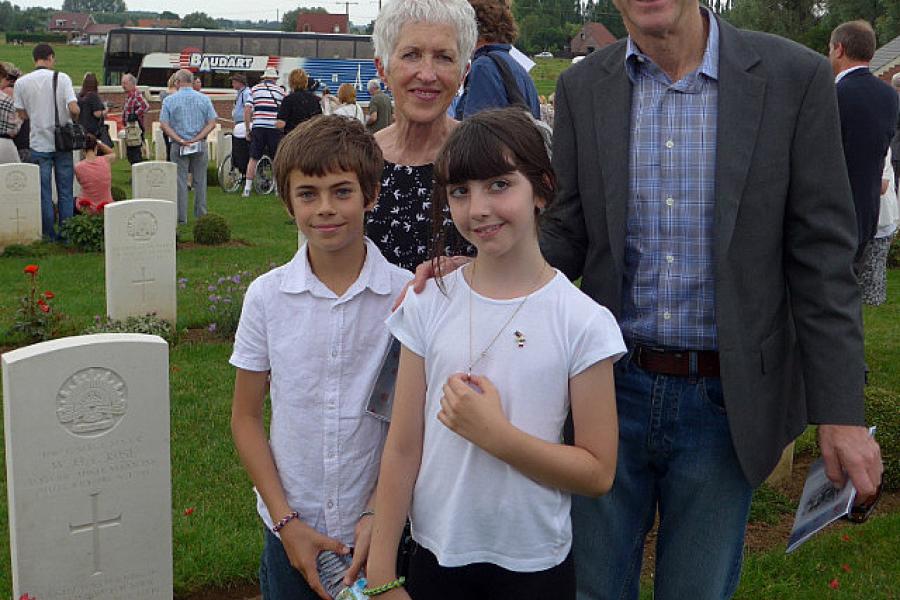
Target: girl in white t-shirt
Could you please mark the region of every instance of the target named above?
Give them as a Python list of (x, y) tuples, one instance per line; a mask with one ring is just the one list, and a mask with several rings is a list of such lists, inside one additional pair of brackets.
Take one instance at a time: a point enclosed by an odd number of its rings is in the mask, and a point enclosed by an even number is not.
[[(570, 599), (576, 596), (571, 556), (570, 493), (598, 496), (610, 490), (616, 465), (617, 427), (612, 364), (626, 349), (612, 313), (592, 301), (545, 261), (538, 246), (538, 216), (554, 196), (555, 179), (540, 132), (520, 107), (482, 112), (457, 126), (434, 163), (433, 222), (438, 224), (447, 205), (458, 232), (477, 249), (477, 258), (467, 266), (430, 282), (422, 294), (409, 293), (387, 324), (403, 345), (390, 429), (382, 460), (368, 573), (370, 590), (387, 599)], [(415, 544), (405, 585), (396, 576), (396, 553), (407, 514)], [(562, 429), (570, 408), (574, 423), (574, 445), (562, 444)], [(446, 246), (437, 234), (434, 248)]]

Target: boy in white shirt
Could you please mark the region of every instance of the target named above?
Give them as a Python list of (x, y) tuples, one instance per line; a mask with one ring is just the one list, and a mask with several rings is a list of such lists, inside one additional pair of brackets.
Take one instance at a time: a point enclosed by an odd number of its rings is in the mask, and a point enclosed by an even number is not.
[[(280, 195), (307, 240), (290, 262), (261, 276), (248, 288), (230, 362), (237, 368), (231, 426), (237, 450), (256, 488), (258, 511), (267, 529), (260, 569), (260, 586), (265, 600), (330, 598), (319, 579), (315, 561), (324, 550), (346, 555), (355, 547), (348, 579), (352, 579), (366, 561), (371, 530), (375, 487), (388, 423), (366, 413), (366, 403), (392, 339), (384, 321), (411, 274), (387, 262), (373, 243), (364, 237), (364, 214), (375, 207), (383, 164), (382, 153), (362, 124), (336, 116), (319, 116), (297, 127), (283, 140), (274, 165)], [(267, 441), (262, 408), (268, 390), (272, 400), (271, 439)]]

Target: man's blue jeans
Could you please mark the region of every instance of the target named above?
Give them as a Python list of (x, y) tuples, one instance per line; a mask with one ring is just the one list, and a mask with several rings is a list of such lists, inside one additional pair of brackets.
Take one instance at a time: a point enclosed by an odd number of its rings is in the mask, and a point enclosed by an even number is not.
[(598, 499), (573, 495), (572, 512), (578, 600), (638, 599), (644, 541), (658, 510), (660, 518), (656, 551), (655, 600), (722, 600), (733, 595), (739, 580), (744, 536), (752, 491), (743, 474), (734, 451), (723, 402), (721, 379), (676, 377), (647, 372), (631, 362), (629, 352), (616, 366), (615, 377), (620, 432), (616, 477), (611, 493)]
[(74, 207), (73, 186), (74, 169), (72, 151), (42, 152), (31, 150), (31, 161), (39, 166), (40, 172), (41, 194), (42, 236), (54, 242), (60, 238), (55, 228), (56, 222), (52, 197), (52, 173), (55, 169), (58, 204), (58, 221), (60, 226), (73, 215)]

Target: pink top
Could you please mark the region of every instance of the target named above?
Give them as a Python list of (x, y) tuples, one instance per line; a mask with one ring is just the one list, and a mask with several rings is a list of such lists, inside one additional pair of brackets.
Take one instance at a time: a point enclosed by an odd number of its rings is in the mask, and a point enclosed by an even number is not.
[(100, 203), (109, 203), (113, 201), (111, 193), (111, 168), (108, 160), (102, 157), (98, 157), (92, 160), (85, 160), (78, 162), (75, 166), (75, 176), (82, 189), (78, 202), (85, 200), (90, 203), (92, 210)]

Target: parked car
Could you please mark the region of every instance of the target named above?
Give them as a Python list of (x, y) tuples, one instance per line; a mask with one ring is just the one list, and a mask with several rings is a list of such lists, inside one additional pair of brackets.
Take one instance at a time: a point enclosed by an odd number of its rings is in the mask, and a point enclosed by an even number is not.
[(571, 63), (574, 64), (578, 63), (579, 62), (585, 58), (585, 56), (581, 55), (580, 56), (576, 56), (572, 58)]
[(553, 58), (553, 54), (551, 52), (547, 51), (543, 51), (535, 55), (536, 58)]

